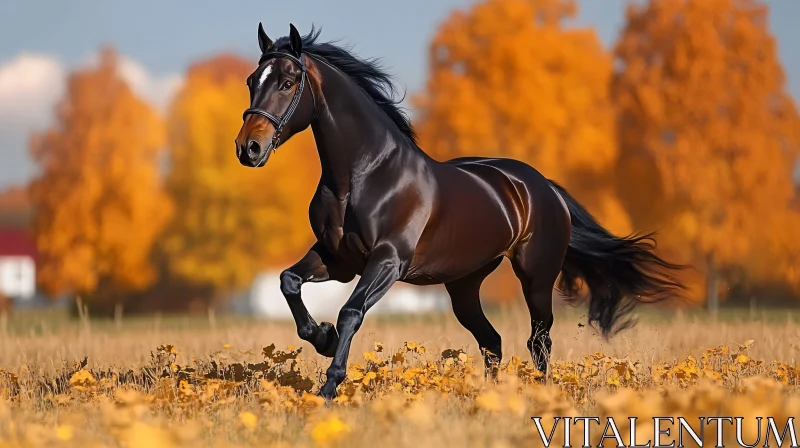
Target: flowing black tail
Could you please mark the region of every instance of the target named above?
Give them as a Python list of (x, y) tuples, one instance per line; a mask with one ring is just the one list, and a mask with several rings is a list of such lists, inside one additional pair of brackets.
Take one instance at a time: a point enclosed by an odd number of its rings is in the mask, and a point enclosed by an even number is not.
[(671, 275), (675, 272), (686, 267), (665, 261), (654, 253), (655, 243), (652, 233), (618, 238), (606, 230), (563, 188), (551, 181), (553, 186), (565, 201), (571, 217), (572, 232), (557, 288), (572, 301), (577, 300), (582, 278), (590, 291), (589, 310), (589, 323), (598, 325), (605, 338), (633, 325), (635, 321), (628, 316), (637, 303), (654, 302), (678, 296), (685, 287)]

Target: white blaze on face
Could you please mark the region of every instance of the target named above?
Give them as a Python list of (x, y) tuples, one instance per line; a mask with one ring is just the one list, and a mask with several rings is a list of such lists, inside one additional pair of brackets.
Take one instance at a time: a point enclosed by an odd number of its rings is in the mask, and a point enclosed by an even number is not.
[(259, 79), (259, 87), (263, 86), (266, 80), (271, 73), (273, 68), (273, 62), (270, 62), (265, 68), (262, 72), (262, 73)]

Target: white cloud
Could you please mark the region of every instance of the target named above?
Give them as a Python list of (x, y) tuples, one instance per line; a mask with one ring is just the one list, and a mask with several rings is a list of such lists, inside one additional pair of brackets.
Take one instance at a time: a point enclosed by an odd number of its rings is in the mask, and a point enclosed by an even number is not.
[(50, 122), (53, 115), (53, 107), (65, 90), (66, 70), (56, 58), (46, 55), (24, 53), (7, 62), (0, 62), (0, 189), (10, 185), (24, 183), (34, 174), (34, 168), (27, 151), (28, 138), (32, 131), (43, 128)]
[[(137, 95), (164, 113), (178, 88), (182, 85), (183, 79), (181, 75), (176, 73), (171, 73), (163, 75), (156, 75), (139, 62), (124, 55), (119, 55), (119, 74)], [(99, 53), (93, 53), (85, 58), (80, 67), (95, 67), (99, 60)]]
[(169, 74), (161, 76), (154, 75), (138, 62), (129, 58), (123, 56), (120, 60), (120, 74), (131, 87), (136, 94), (152, 104), (160, 110), (165, 111), (176, 92), (182, 84), (183, 80), (182, 76), (178, 74)]
[(10, 131), (27, 132), (34, 128), (46, 125), (52, 115), (53, 106), (64, 92), (66, 71), (62, 64), (55, 58), (46, 55), (26, 54), (21, 54), (7, 63), (0, 65), (0, 132), (6, 133)]
[[(27, 154), (28, 137), (32, 132), (45, 129), (52, 121), (54, 107), (65, 92), (68, 69), (58, 58), (43, 54), (23, 53), (8, 61), (0, 61), (0, 190), (8, 185), (26, 182), (35, 170)], [(119, 74), (131, 87), (136, 94), (163, 112), (182, 83), (182, 75), (175, 73), (156, 75), (140, 63), (126, 56), (120, 55)], [(98, 60), (95, 54), (86, 58), (80, 66), (91, 66)]]

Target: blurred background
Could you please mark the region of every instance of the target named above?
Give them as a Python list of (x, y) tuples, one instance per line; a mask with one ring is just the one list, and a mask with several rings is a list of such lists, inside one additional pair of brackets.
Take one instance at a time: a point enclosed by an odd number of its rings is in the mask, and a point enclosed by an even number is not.
[[(260, 20), (272, 39), (288, 34), (290, 21), (304, 34), (321, 26), (323, 40), (343, 40), (364, 57), (380, 57), (397, 81), (399, 91), (421, 137), (421, 147), (438, 161), (466, 155), (503, 156), (524, 160), (569, 189), (603, 224), (618, 234), (658, 231), (658, 250), (671, 261), (693, 265), (683, 279), (690, 287), (688, 306), (715, 310), (721, 307), (759, 309), (796, 307), (800, 302), (800, 125), (795, 100), (800, 95), (799, 2), (792, 0), (454, 0), (386, 2), (359, 0), (200, 2), (30, 1), (0, 2), (0, 306), (5, 314), (32, 307), (58, 307), (101, 317), (165, 312), (210, 315), (219, 312), (286, 318), (290, 314), (278, 287), (278, 273), (299, 259), (313, 243), (307, 213), (320, 170), (311, 131), (296, 136), (261, 170), (246, 169), (236, 161), (233, 142), (249, 99), (245, 81), (259, 58), (256, 29)], [(450, 308), (443, 288), (396, 285), (375, 312), (414, 313)], [(304, 286), (307, 306), (314, 315), (334, 315), (355, 284), (323, 283)], [(507, 263), (483, 285), (485, 307), (522, 301), (518, 283)]]

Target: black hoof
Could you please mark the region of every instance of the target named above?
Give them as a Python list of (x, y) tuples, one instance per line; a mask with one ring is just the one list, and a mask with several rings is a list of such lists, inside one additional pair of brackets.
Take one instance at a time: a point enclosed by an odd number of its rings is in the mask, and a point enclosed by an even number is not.
[(330, 404), (333, 399), (337, 397), (336, 389), (336, 385), (329, 382), (326, 382), (319, 391), (318, 395), (324, 398), (327, 404)]
[(322, 322), (319, 326), (319, 332), (316, 341), (314, 345), (317, 352), (326, 357), (332, 358), (334, 355), (338, 346), (338, 341), (339, 339), (338, 334), (333, 324), (326, 322)]

